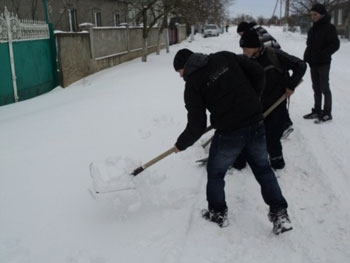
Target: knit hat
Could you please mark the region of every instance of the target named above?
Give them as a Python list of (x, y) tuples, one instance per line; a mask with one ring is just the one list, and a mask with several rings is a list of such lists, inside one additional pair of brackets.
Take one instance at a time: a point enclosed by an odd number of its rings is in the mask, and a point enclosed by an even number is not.
[(178, 71), (179, 69), (183, 69), (186, 63), (189, 58), (193, 53), (191, 50), (184, 48), (186, 49), (182, 49), (177, 52), (174, 58), (173, 64), (175, 71)]
[(314, 4), (311, 9), (310, 11), (314, 11), (320, 14), (321, 15), (327, 14), (325, 13), (327, 12), (324, 5), (317, 3), (318, 4)]
[(240, 47), (243, 48), (256, 48), (261, 47), (261, 44), (257, 32), (253, 29), (246, 31), (242, 36), (240, 40)]
[(237, 27), (237, 33), (244, 32), (250, 29), (251, 26), (250, 25), (248, 22), (242, 21), (244, 22), (239, 23)]

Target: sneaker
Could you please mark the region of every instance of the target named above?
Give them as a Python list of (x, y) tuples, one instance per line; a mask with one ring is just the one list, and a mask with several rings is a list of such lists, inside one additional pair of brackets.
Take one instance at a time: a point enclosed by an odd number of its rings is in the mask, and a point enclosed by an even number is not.
[(271, 210), (268, 214), (269, 221), (273, 223), (273, 228), (272, 232), (277, 235), (278, 235), (287, 231), (289, 231), (293, 229), (287, 211), (287, 209), (282, 209), (276, 212), (271, 212)]
[(332, 120), (332, 115), (330, 114), (322, 114), (322, 116), (316, 120), (315, 119), (315, 123), (320, 123), (327, 122)]
[(201, 212), (203, 218), (207, 220), (215, 223), (221, 227), (221, 228), (226, 227), (229, 225), (228, 219), (227, 216), (227, 210), (226, 210), (223, 212), (216, 212), (213, 210), (203, 209)]
[(283, 156), (280, 156), (276, 157), (270, 158), (271, 167), (275, 170), (282, 169), (285, 167), (285, 162)]
[(316, 110), (313, 108), (312, 107), (312, 112), (303, 116), (304, 119), (315, 119), (319, 118), (320, 114), (321, 116), (321, 112), (320, 110)]
[(287, 127), (283, 132), (281, 139), (287, 139), (287, 138), (294, 130), (293, 126), (291, 125)]

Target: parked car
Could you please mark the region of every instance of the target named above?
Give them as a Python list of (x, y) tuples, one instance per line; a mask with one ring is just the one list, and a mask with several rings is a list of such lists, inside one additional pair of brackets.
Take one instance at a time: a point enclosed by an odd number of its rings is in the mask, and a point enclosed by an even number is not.
[(209, 36), (219, 36), (220, 32), (220, 28), (215, 24), (209, 24), (205, 25), (203, 33), (203, 37), (205, 38)]

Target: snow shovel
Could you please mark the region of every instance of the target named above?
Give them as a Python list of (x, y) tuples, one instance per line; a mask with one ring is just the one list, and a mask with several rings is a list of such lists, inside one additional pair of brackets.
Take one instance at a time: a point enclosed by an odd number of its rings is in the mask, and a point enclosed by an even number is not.
[(156, 157), (132, 171), (131, 173), (126, 170), (132, 165), (130, 161), (120, 158), (111, 158), (107, 159), (101, 163), (94, 162), (90, 164), (89, 168), (91, 177), (93, 180), (92, 189), (90, 189), (91, 194), (94, 196), (101, 194), (111, 193), (125, 190), (134, 189), (136, 188), (132, 178), (137, 175), (143, 171), (147, 168), (161, 160), (171, 154), (175, 152), (175, 147), (173, 147)]
[[(147, 168), (159, 161), (171, 154), (175, 152), (176, 150), (176, 148), (174, 147), (172, 147), (158, 156), (154, 158), (148, 162), (135, 169), (135, 170), (130, 174), (135, 176), (137, 175), (143, 171)], [(205, 130), (203, 134), (204, 134), (213, 128), (210, 126), (208, 126)]]
[(159, 161), (171, 154), (175, 152), (176, 148), (174, 147), (173, 147), (168, 150), (164, 152), (158, 156), (154, 158), (148, 162), (135, 169), (131, 174), (131, 175), (135, 176), (142, 172), (143, 171), (147, 168)]
[[(266, 110), (263, 114), (263, 118), (265, 118), (279, 105), (286, 99), (286, 95), (284, 93), (277, 101)], [(195, 162), (202, 164), (203, 164), (207, 162), (208, 158), (209, 157), (205, 157), (205, 158), (200, 159)], [(202, 144), (203, 149), (204, 148), (212, 141), (213, 137), (213, 135), (211, 138), (206, 141), (206, 142)]]
[[(90, 163), (90, 174), (93, 180), (93, 184), (90, 192), (95, 196), (96, 194), (111, 193), (124, 190), (132, 189), (136, 188), (133, 181), (133, 177), (137, 175), (149, 167), (168, 156), (176, 151), (175, 146), (157, 156), (148, 162), (135, 169), (130, 173), (125, 171), (125, 167), (130, 165), (130, 161), (119, 158), (112, 158), (105, 160), (102, 164), (94, 163)], [(203, 134), (212, 129), (209, 125)]]

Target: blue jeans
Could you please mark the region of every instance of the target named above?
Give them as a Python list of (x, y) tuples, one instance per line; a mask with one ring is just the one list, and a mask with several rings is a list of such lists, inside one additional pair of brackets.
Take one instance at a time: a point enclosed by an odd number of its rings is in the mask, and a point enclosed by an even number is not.
[(266, 204), (270, 207), (270, 211), (276, 211), (289, 207), (281, 192), (277, 179), (270, 165), (266, 145), (264, 121), (260, 122), (251, 126), (228, 132), (220, 131), (216, 131), (211, 144), (207, 166), (207, 174), (208, 178), (207, 185), (207, 198), (209, 210), (220, 212), (227, 210), (224, 187), (225, 183), (224, 177), (230, 165), (231, 166), (244, 147), (247, 161), (251, 168), (257, 181), (260, 183), (262, 196)]

